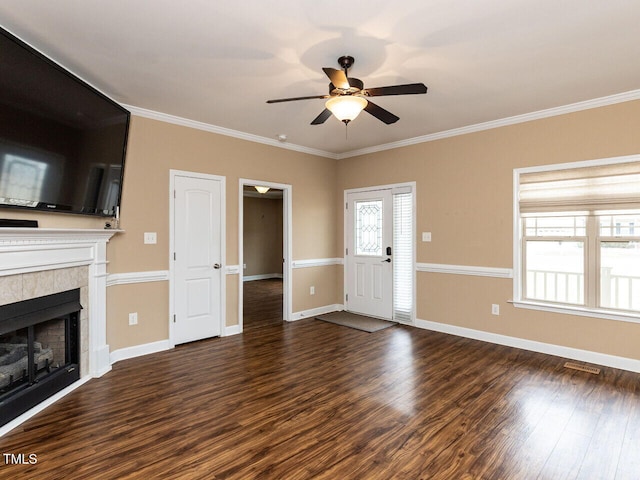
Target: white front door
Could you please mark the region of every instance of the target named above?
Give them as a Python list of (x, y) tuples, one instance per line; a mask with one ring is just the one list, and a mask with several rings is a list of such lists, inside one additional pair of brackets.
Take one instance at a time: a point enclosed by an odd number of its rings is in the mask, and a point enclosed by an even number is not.
[(353, 312), (390, 320), (393, 315), (393, 287), (392, 250), (393, 226), (392, 189), (382, 189), (380, 190), (348, 193), (346, 209), (347, 226), (346, 239), (347, 243), (346, 260), (346, 310)]
[(174, 263), (174, 306), (173, 343), (178, 344), (220, 335), (222, 314), (221, 289), (223, 277), (222, 254), (222, 180), (175, 175), (174, 180), (174, 244), (175, 248)]

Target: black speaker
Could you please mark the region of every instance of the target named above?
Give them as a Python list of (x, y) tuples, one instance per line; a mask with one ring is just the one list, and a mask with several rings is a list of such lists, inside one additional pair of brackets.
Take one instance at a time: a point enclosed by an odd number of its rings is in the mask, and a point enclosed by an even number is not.
[(38, 221), (36, 220), (8, 219), (0, 219), (0, 228), (38, 228)]

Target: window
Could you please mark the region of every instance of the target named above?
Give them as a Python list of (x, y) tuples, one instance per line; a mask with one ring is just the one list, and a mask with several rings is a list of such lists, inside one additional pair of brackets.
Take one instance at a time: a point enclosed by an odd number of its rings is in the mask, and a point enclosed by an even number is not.
[(600, 306), (604, 308), (627, 310), (636, 312), (640, 312), (640, 232), (636, 233), (635, 225), (640, 221), (640, 215), (604, 215), (599, 217), (599, 238)]
[(517, 206), (516, 219), (517, 232), (515, 246), (517, 271), (514, 296), (517, 301), (587, 310), (597, 313), (614, 313), (636, 317), (640, 312), (640, 229), (636, 228), (640, 221), (640, 158), (631, 160), (627, 158), (622, 161), (580, 163), (571, 168), (565, 166), (515, 170), (515, 178)]
[(398, 191), (393, 194), (393, 283), (393, 316), (394, 320), (405, 323), (411, 323), (413, 314), (413, 274), (414, 270), (413, 259), (413, 230), (413, 195), (410, 190), (406, 192)]
[(382, 256), (382, 224), (383, 204), (382, 200), (369, 200), (365, 201), (355, 201), (356, 219), (356, 255)]

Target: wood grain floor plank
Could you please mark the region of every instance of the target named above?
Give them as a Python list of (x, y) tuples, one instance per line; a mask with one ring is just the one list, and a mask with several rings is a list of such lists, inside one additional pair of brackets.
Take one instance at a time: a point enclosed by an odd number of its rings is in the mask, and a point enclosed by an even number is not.
[[(280, 306), (274, 299), (263, 315), (270, 320), (248, 329), (245, 334), (185, 344), (172, 350), (120, 362), (105, 376), (90, 381), (0, 439), (0, 453), (37, 453), (37, 465), (0, 464), (0, 478), (93, 479), (301, 479), (395, 479), (399, 480), (613, 478), (617, 480), (637, 480), (640, 462), (640, 375), (604, 367), (600, 376), (563, 368), (563, 359), (404, 326), (368, 333), (311, 319), (291, 323), (275, 322)], [(256, 289), (252, 302), (269, 295), (270, 284), (261, 292)]]

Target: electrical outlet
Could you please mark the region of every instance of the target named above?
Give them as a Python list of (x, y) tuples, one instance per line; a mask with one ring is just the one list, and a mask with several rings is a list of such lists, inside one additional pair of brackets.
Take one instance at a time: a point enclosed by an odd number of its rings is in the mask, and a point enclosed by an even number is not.
[(431, 232), (422, 232), (422, 241), (425, 242), (431, 242), (432, 237), (431, 236)]
[(495, 315), (500, 315), (499, 306), (498, 304), (492, 304), (491, 311), (492, 314)]
[(315, 295), (315, 286), (311, 286), (310, 289), (310, 295)]
[(157, 244), (157, 233), (155, 232), (145, 232), (144, 235), (144, 244)]
[(137, 325), (138, 323), (138, 317), (137, 312), (132, 312), (134, 313), (129, 313), (129, 325)]

